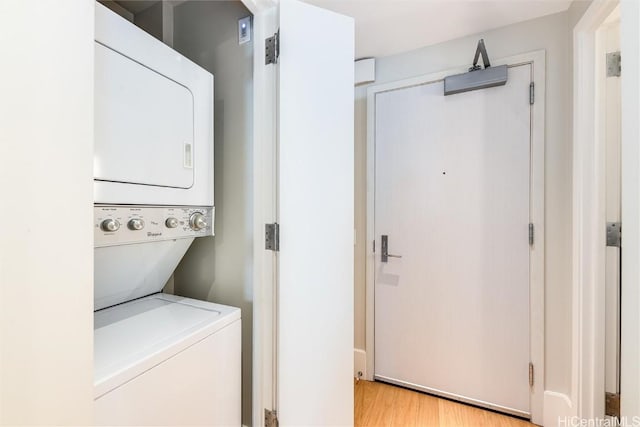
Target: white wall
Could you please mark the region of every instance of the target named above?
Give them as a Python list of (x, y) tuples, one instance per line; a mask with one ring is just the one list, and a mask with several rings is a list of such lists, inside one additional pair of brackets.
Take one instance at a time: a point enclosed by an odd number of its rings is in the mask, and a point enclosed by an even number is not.
[[(572, 148), (570, 136), (571, 122), (570, 33), (568, 12), (563, 12), (460, 39), (450, 41), (402, 54), (376, 59), (376, 84), (435, 72), (470, 64), (479, 38), (484, 38), (490, 58), (500, 58), (545, 48), (547, 55), (547, 85), (545, 161), (546, 201), (545, 315), (546, 335), (545, 343), (546, 389), (569, 395), (571, 388), (571, 204)], [(355, 347), (364, 350), (365, 340), (364, 306), (365, 302), (365, 246), (366, 180), (366, 86), (356, 87), (356, 229), (358, 238), (356, 246), (355, 303), (356, 322)]]
[(214, 74), (215, 89), (215, 200), (216, 212), (215, 237), (196, 240), (175, 272), (174, 287), (177, 294), (239, 307), (242, 311), (243, 391), (243, 424), (251, 424), (253, 271), (253, 184), (253, 42), (238, 46), (237, 20), (251, 14), (240, 1), (223, 1), (205, 2), (195, 1), (182, 4), (174, 8), (174, 49)]
[(28, 1), (0, 1), (0, 42), (2, 78), (0, 85), (0, 221), (3, 225), (0, 241), (0, 424), (7, 425), (90, 425), (93, 421), (93, 343), (93, 204), (92, 175), (93, 139), (93, 2), (32, 0)]

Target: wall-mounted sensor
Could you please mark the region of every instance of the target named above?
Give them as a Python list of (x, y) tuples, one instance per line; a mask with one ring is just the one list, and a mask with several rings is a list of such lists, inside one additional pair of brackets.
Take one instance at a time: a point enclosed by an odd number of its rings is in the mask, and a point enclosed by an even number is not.
[(251, 15), (246, 17), (242, 18), (238, 21), (238, 30), (239, 44), (241, 45), (251, 41)]

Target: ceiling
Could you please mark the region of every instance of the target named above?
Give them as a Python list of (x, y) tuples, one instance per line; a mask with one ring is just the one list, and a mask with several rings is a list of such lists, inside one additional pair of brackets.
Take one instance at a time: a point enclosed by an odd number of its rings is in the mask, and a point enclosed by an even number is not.
[[(356, 58), (379, 57), (395, 54), (474, 34), (539, 17), (564, 11), (570, 6), (572, 0), (302, 0), (307, 3), (316, 5), (355, 18), (356, 32)], [(159, 0), (116, 0), (116, 2), (134, 14), (139, 13), (156, 3)], [(174, 4), (180, 2), (173, 0)]]
[(571, 0), (371, 0), (303, 0), (306, 2), (356, 18), (356, 58), (378, 57), (390, 55), (474, 34), (539, 17), (564, 11), (570, 6)]

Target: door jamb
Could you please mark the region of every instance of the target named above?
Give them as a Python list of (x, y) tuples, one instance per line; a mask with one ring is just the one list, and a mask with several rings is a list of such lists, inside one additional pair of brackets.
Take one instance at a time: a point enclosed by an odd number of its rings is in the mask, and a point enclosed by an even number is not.
[(253, 195), (253, 298), (252, 425), (259, 427), (265, 425), (265, 409), (273, 410), (277, 409), (275, 386), (275, 314), (276, 256), (274, 252), (265, 250), (263, 238), (265, 224), (276, 222), (277, 167), (276, 162), (276, 103), (277, 99), (276, 80), (276, 71), (273, 65), (265, 66), (265, 45), (264, 40), (274, 34), (278, 27), (277, 0), (241, 0), (253, 15), (253, 76), (254, 80), (253, 97)]
[(618, 4), (618, 0), (608, 0), (592, 3), (573, 30), (574, 63), (573, 114), (573, 220), (572, 347), (572, 393), (576, 416), (585, 419), (604, 418), (605, 364), (605, 328), (605, 252), (606, 248), (605, 233), (606, 142), (601, 131), (603, 125), (599, 107), (602, 100), (601, 81), (596, 77), (603, 72), (598, 66), (601, 62), (596, 59), (599, 28)]
[[(545, 274), (544, 253), (545, 244), (544, 189), (545, 102), (545, 69), (546, 55), (544, 49), (494, 61), (495, 65), (532, 63), (532, 80), (535, 84), (535, 102), (532, 107), (531, 185), (530, 221), (534, 224), (536, 237), (530, 253), (530, 360), (535, 368), (535, 380), (531, 392), (530, 405), (531, 421), (537, 424), (542, 424), (543, 417), (544, 371), (544, 281)], [(374, 283), (375, 255), (373, 251), (373, 243), (375, 239), (374, 221), (375, 169), (375, 100), (376, 94), (392, 90), (420, 85), (442, 79), (446, 76), (467, 71), (466, 66), (413, 78), (370, 86), (367, 91), (367, 236), (365, 309), (366, 340), (365, 338), (366, 364), (365, 379), (372, 381), (374, 376)]]

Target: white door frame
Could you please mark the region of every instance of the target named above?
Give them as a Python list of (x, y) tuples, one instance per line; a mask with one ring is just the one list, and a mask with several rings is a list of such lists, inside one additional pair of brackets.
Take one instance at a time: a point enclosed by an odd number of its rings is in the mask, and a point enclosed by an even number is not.
[(618, 4), (618, 0), (605, 0), (592, 3), (573, 31), (574, 71), (573, 106), (574, 110), (573, 135), (573, 279), (572, 374), (572, 397), (576, 415), (582, 418), (604, 418), (605, 369), (605, 275), (606, 245), (605, 232), (606, 142), (603, 131), (602, 105), (604, 101), (602, 83), (603, 61), (597, 57), (599, 39), (597, 31)]
[[(542, 424), (543, 414), (544, 374), (544, 249), (545, 245), (544, 212), (544, 153), (545, 131), (544, 121), (545, 107), (545, 50), (540, 50), (493, 61), (495, 65), (511, 65), (532, 64), (532, 76), (535, 83), (535, 102), (532, 109), (531, 185), (531, 220), (535, 227), (535, 244), (531, 247), (530, 264), (530, 357), (535, 369), (535, 380), (531, 392), (530, 410), (532, 423)], [(446, 76), (468, 71), (468, 66), (455, 69), (369, 87), (367, 93), (367, 243), (366, 272), (366, 366), (365, 379), (372, 381), (374, 373), (374, 294), (375, 256), (372, 243), (375, 239), (374, 219), (375, 175), (375, 97), (379, 93), (425, 84), (441, 80)]]
[[(604, 347), (605, 343), (604, 320), (604, 250), (605, 246), (604, 227), (604, 159), (605, 141), (600, 136), (599, 114), (595, 106), (600, 105), (601, 90), (597, 85), (596, 72), (602, 72), (595, 57), (598, 28), (618, 4), (617, 0), (593, 1), (573, 32), (574, 54), (574, 160), (573, 311), (573, 368), (572, 393), (576, 407), (575, 413), (582, 418), (602, 418), (604, 414)], [(640, 293), (637, 285), (640, 280), (640, 184), (639, 180), (640, 154), (638, 143), (640, 136), (640, 87), (638, 82), (640, 53), (639, 46), (640, 7), (637, 1), (621, 0), (621, 48), (624, 58), (621, 93), (622, 109), (622, 219), (624, 227), (624, 237), (622, 245), (621, 368), (621, 415), (629, 418), (640, 415), (640, 369), (637, 362), (640, 352)]]
[(265, 39), (273, 35), (278, 28), (277, 7), (277, 0), (241, 0), (253, 15), (254, 62), (253, 70), (253, 209), (253, 304), (252, 425), (259, 427), (264, 426), (265, 419), (264, 410), (277, 408), (275, 385), (274, 379), (276, 374), (274, 353), (275, 347), (275, 306), (276, 260), (275, 253), (265, 250), (263, 237), (265, 224), (276, 222), (276, 207), (277, 172), (276, 165), (276, 107), (277, 93), (275, 67), (265, 65)]

